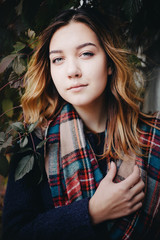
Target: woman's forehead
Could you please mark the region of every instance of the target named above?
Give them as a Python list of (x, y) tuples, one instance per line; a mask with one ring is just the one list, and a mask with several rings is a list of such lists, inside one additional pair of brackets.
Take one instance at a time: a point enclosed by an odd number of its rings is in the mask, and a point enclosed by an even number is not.
[(63, 48), (67, 46), (75, 46), (75, 47), (85, 43), (86, 42), (92, 42), (96, 44), (97, 46), (99, 43), (99, 41), (95, 33), (87, 24), (79, 22), (73, 22), (73, 21), (69, 23), (69, 24), (58, 29), (53, 35), (50, 42), (50, 51), (52, 47), (53, 48)]

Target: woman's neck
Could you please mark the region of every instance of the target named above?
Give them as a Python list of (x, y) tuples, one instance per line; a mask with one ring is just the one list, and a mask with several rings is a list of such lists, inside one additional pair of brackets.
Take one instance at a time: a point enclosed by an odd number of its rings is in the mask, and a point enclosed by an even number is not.
[(88, 128), (93, 131), (98, 133), (101, 132), (105, 131), (106, 127), (107, 116), (105, 104), (104, 106), (104, 101), (103, 100), (103, 104), (98, 104), (100, 103), (95, 102), (89, 105), (81, 107), (77, 106), (74, 106), (74, 107), (81, 118), (86, 126)]

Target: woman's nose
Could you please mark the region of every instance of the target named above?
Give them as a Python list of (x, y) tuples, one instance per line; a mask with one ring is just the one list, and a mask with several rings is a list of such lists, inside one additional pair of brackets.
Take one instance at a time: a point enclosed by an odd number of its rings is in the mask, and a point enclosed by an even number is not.
[(69, 60), (67, 66), (67, 70), (68, 78), (77, 78), (81, 77), (82, 74), (81, 69), (77, 61), (72, 59), (73, 60)]

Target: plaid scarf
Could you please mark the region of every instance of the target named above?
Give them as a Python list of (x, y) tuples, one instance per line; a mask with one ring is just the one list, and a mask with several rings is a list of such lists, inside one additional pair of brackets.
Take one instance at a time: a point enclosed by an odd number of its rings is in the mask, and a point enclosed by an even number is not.
[[(54, 206), (59, 207), (70, 204), (74, 201), (77, 201), (84, 198), (91, 198), (96, 190), (103, 176), (99, 168), (98, 162), (91, 146), (84, 134), (84, 128), (83, 123), (78, 114), (70, 104), (66, 104), (57, 118), (49, 124), (48, 133), (49, 140), (47, 146), (47, 150), (49, 161), (49, 182), (53, 200)], [(156, 221), (158, 211), (160, 215), (160, 135), (160, 131), (147, 125), (142, 125), (142, 129), (144, 133), (140, 137), (143, 143), (149, 145), (145, 152), (148, 152), (148, 157), (139, 157), (135, 156), (134, 159), (126, 161), (117, 160), (117, 174), (114, 181), (117, 182), (121, 181), (132, 173), (134, 165), (137, 164), (141, 171), (141, 175), (143, 180), (146, 184), (147, 195), (144, 201), (142, 209), (131, 215), (126, 217), (111, 221), (107, 221), (107, 236), (111, 239), (115, 240), (122, 239), (142, 239), (150, 228), (154, 220)], [(153, 123), (157, 123), (160, 128), (160, 121), (154, 118)], [(108, 170), (109, 168), (109, 162), (108, 160)]]

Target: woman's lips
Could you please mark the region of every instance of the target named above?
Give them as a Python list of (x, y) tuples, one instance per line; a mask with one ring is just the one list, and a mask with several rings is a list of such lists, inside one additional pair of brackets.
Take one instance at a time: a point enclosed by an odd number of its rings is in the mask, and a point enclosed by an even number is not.
[(87, 84), (80, 84), (78, 85), (72, 86), (68, 88), (68, 90), (79, 91), (87, 86)]

